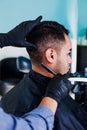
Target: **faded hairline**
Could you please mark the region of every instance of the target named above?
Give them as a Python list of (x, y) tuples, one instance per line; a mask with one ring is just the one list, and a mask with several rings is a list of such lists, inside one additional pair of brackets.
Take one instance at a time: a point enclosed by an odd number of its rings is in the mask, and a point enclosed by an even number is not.
[(41, 64), (42, 62), (42, 56), (45, 51), (49, 48), (60, 49), (61, 45), (64, 43), (65, 39), (65, 38), (64, 34), (68, 34), (67, 30), (62, 25), (55, 22), (45, 21), (43, 22), (32, 30), (31, 33), (28, 34), (27, 38), (26, 38), (28, 42), (32, 42), (33, 43), (37, 46), (37, 50), (35, 50), (33, 51), (28, 48), (27, 47), (27, 51), (30, 57), (32, 63), (35, 64)]

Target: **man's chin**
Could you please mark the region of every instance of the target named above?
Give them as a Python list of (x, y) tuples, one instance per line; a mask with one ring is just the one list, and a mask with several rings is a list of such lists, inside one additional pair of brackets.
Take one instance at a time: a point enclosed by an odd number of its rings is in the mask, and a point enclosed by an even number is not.
[(60, 74), (62, 75), (66, 74), (70, 71), (67, 71), (62, 73)]
[(62, 74), (61, 75), (67, 74), (70, 70), (68, 68), (68, 70), (60, 72), (56, 73), (58, 74)]

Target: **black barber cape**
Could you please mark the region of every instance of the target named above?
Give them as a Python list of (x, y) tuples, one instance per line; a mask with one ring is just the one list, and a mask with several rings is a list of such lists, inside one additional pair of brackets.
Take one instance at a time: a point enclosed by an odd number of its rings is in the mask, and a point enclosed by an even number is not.
[[(46, 77), (32, 71), (29, 74), (29, 75), (24, 76), (23, 80), (16, 86), (12, 89), (3, 97), (1, 101), (3, 109), (7, 112), (10, 113), (15, 114), (17, 116), (21, 116), (26, 113), (37, 107), (42, 99), (45, 93), (47, 85), (50, 80), (50, 78)], [(59, 103), (58, 108), (55, 115), (54, 130), (87, 130), (87, 114), (69, 95)]]

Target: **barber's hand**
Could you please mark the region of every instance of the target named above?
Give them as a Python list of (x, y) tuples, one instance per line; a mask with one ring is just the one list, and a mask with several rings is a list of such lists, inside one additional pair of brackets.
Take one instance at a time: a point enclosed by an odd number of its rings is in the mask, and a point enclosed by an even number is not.
[(25, 38), (26, 38), (26, 36), (35, 26), (39, 24), (42, 18), (42, 16), (40, 16), (35, 20), (33, 20), (25, 21), (21, 23), (13, 29), (7, 33), (0, 33), (0, 47), (9, 46), (24, 47), (28, 47), (35, 48), (35, 45), (32, 43), (27, 42)]
[(45, 95), (46, 96), (50, 97), (54, 99), (58, 102), (60, 102), (60, 100), (64, 98), (68, 95), (71, 88), (71, 83), (70, 82), (65, 75), (56, 75), (55, 77), (51, 79), (51, 80), (48, 84), (47, 89)]

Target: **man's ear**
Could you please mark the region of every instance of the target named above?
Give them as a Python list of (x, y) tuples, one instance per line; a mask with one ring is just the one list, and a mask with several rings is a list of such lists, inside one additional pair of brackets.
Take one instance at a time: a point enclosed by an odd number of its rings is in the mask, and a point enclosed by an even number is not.
[(52, 63), (54, 60), (54, 52), (55, 52), (53, 48), (48, 48), (45, 53), (46, 59), (48, 62)]

